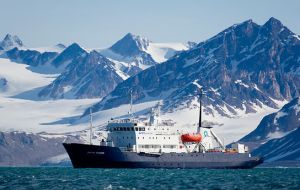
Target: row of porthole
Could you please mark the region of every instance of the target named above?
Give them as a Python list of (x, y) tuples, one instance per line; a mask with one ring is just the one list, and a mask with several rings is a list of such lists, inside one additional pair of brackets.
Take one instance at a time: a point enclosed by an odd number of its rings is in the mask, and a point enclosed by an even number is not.
[(163, 146), (159, 145), (138, 145), (139, 148), (168, 148), (173, 149), (177, 148), (177, 145), (161, 145)]
[[(150, 136), (149, 139), (156, 139), (154, 137), (151, 138)], [(130, 139), (133, 139), (133, 137), (130, 137)], [(125, 139), (124, 135), (122, 138)], [(129, 137), (125, 137), (128, 139), (129, 139)], [(156, 137), (157, 140), (159, 138)], [(140, 137), (137, 138), (140, 139)], [(141, 138), (144, 139), (144, 137)], [(166, 139), (166, 137), (163, 138)], [(169, 139), (171, 139), (170, 136)], [(118, 140), (118, 137), (117, 138)]]
[[(164, 128), (160, 128), (163, 130), (165, 130)], [(166, 129), (167, 130), (169, 130), (169, 128)], [(150, 130), (150, 128), (147, 129)], [(156, 128), (153, 129), (156, 130)]]
[[(151, 137), (153, 138), (149, 137), (149, 139), (159, 139), (156, 137)], [(139, 136), (138, 139), (140, 139)], [(144, 139), (144, 137), (141, 138)], [(163, 138), (166, 139), (166, 137)], [(170, 136), (169, 139), (171, 139)]]

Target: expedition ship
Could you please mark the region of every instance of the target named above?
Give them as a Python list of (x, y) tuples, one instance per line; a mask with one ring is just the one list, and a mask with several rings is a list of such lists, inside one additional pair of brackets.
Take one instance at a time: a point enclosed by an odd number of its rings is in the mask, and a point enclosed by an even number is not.
[(245, 145), (237, 143), (231, 145), (231, 148), (226, 148), (221, 140), (217, 136), (210, 127), (201, 126), (201, 94), (199, 99), (200, 101), (199, 124), (196, 133), (182, 133), (175, 129), (175, 123), (169, 120), (160, 120), (160, 104), (152, 109), (150, 118), (146, 121), (130, 117), (122, 119), (113, 119), (109, 121), (106, 127), (108, 132), (106, 138), (101, 140), (98, 145), (89, 144), (67, 143), (63, 144), (70, 158), (74, 168), (203, 168), (236, 169), (246, 169), (255, 167), (263, 162), (263, 158), (259, 157), (251, 157), (248, 149)]

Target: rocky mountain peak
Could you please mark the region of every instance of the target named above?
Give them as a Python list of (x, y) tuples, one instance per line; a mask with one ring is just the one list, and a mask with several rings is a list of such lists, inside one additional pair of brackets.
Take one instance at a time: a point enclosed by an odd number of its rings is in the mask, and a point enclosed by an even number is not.
[(131, 33), (129, 33), (124, 37), (126, 38), (130, 38), (135, 41), (140, 50), (146, 50), (149, 45), (149, 44), (151, 41), (145, 37), (139, 35), (135, 35)]
[(82, 53), (86, 51), (76, 43), (74, 43), (72, 44), (65, 49), (64, 52), (72, 53), (73, 52), (82, 52)]
[(67, 66), (66, 70), (49, 85), (44, 88), (39, 94), (40, 97), (45, 98), (57, 99), (60, 98), (89, 98), (104, 97), (116, 87), (123, 79), (119, 76), (117, 72), (113, 67), (113, 63), (96, 51), (93, 51), (89, 53), (85, 53), (85, 56), (78, 56), (72, 60), (72, 62)]
[(146, 50), (149, 45), (150, 42), (147, 38), (132, 34), (133, 33), (127, 33), (122, 39), (118, 41), (112, 46), (109, 48), (113, 51), (123, 56), (133, 56), (138, 54), (142, 51)]
[[(134, 93), (138, 94), (136, 101), (144, 102), (148, 99), (145, 97), (160, 98), (163, 94), (165, 103), (163, 108), (167, 111), (172, 111), (186, 107), (192, 102), (195, 96), (195, 92), (199, 85), (208, 90), (207, 92), (210, 98), (204, 101), (205, 111), (211, 115), (215, 111), (224, 116), (228, 116), (238, 114), (235, 110), (239, 109), (245, 111), (246, 113), (255, 112), (255, 107), (264, 105), (274, 108), (278, 108), (274, 100), (290, 100), (299, 95), (299, 86), (297, 73), (299, 66), (299, 46), (295, 46), (293, 42), (289, 38), (288, 33), (283, 32), (277, 37), (266, 31), (264, 26), (259, 25), (250, 20), (248, 20), (242, 23), (234, 25), (224, 30), (212, 38), (200, 43), (194, 48), (180, 53), (165, 62), (150, 68), (130, 78), (118, 85), (114, 91), (100, 102), (94, 106), (95, 111), (102, 109), (108, 109), (126, 103), (127, 89), (133, 89)], [(165, 95), (171, 91), (171, 94)]]
[(10, 49), (14, 47), (22, 47), (23, 45), (23, 43), (18, 36), (9, 34), (7, 34), (0, 44), (0, 46), (4, 49)]
[(264, 30), (265, 30), (276, 36), (283, 31), (286, 30), (290, 33), (292, 32), (286, 28), (279, 20), (273, 17), (272, 17), (262, 26)]
[(74, 43), (72, 44), (66, 48), (65, 48), (63, 52), (62, 52), (53, 60), (52, 64), (57, 67), (59, 67), (61, 65), (65, 64), (65, 63), (78, 57), (87, 54), (87, 52), (81, 47), (76, 43)]
[(274, 26), (278, 27), (282, 27), (283, 25), (280, 20), (277, 19), (273, 17), (272, 17), (263, 25), (265, 26), (272, 27), (276, 27)]

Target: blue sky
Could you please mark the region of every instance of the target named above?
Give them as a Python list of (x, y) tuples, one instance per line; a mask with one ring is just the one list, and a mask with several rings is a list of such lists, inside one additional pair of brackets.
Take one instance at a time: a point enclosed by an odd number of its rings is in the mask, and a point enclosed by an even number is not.
[(234, 24), (250, 19), (259, 24), (263, 24), (272, 16), (280, 20), (295, 33), (300, 34), (300, 1), (294, 0), (285, 1), (279, 0), (253, 0), (249, 1), (235, 0), (150, 0), (66, 0), (1, 0), (0, 5), (1, 5), (0, 18), (1, 18), (0, 37), (3, 38), (5, 34), (9, 33), (18, 35), (27, 46), (33, 47), (53, 45), (59, 43), (63, 43), (67, 45), (73, 42), (77, 42), (83, 46), (89, 48), (108, 47), (118, 40), (128, 32), (145, 36), (155, 42), (181, 42), (192, 41), (199, 42), (207, 39), (224, 29)]

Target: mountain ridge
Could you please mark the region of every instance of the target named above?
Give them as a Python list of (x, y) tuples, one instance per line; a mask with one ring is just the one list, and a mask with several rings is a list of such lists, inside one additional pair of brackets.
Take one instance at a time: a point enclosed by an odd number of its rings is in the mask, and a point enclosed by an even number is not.
[[(275, 100), (289, 100), (299, 95), (299, 77), (296, 71), (299, 67), (300, 47), (300, 42), (291, 31), (281, 24), (281, 22), (274, 18), (270, 18), (265, 24), (261, 26), (255, 23), (251, 19), (240, 24), (231, 26), (208, 40), (200, 43), (190, 50), (184, 51), (165, 62), (141, 72), (118, 85), (114, 91), (100, 102), (92, 107), (95, 112), (99, 110), (112, 108), (124, 104), (129, 103), (129, 98), (128, 89), (133, 89), (133, 94), (134, 102), (138, 102), (145, 101), (148, 96), (159, 99), (160, 94), (169, 91), (173, 88), (173, 93), (163, 100), (165, 101), (164, 107), (165, 111), (171, 111), (177, 108), (183, 104), (189, 104), (199, 91), (199, 86), (203, 87), (209, 97), (204, 102), (204, 111), (207, 113), (213, 113), (213, 109), (218, 111), (221, 115), (230, 117), (231, 114), (236, 115), (236, 109), (244, 110), (248, 113), (255, 112), (253, 105), (261, 106), (266, 105), (272, 108), (278, 108)], [(276, 27), (281, 25), (281, 29)]]
[(93, 51), (89, 53), (85, 52), (79, 56), (72, 60), (72, 62), (67, 66), (65, 71), (49, 85), (40, 91), (39, 95), (41, 98), (50, 97), (55, 99), (60, 98), (97, 98), (105, 96), (109, 92), (114, 89), (117, 84), (123, 80), (118, 74), (112, 66), (114, 64), (96, 51)]

